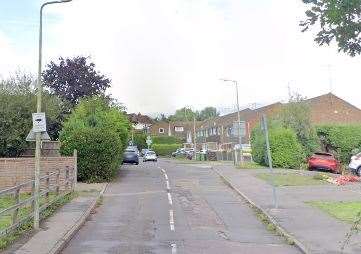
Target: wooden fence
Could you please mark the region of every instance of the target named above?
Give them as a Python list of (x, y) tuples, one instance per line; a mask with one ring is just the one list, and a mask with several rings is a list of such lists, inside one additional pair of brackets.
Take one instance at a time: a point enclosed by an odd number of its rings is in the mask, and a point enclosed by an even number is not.
[[(34, 214), (34, 197), (35, 181), (31, 180), (1, 191), (0, 192), (0, 202), (7, 203), (3, 200), (11, 201), (9, 205), (0, 209), (0, 223), (7, 225), (3, 228), (0, 228), (0, 237), (8, 234), (32, 219)], [(40, 178), (40, 182), (41, 188), (39, 193), (40, 207), (40, 212), (41, 212), (60, 199), (60, 198), (74, 190), (76, 182), (76, 168), (71, 168), (67, 167), (63, 170), (56, 170), (55, 172), (47, 173)], [(29, 193), (23, 190), (29, 190), (29, 186), (32, 189), (29, 197)], [(59, 181), (61, 177), (65, 177), (63, 181)], [(25, 199), (21, 197), (25, 195)], [(53, 198), (49, 197), (53, 195)]]

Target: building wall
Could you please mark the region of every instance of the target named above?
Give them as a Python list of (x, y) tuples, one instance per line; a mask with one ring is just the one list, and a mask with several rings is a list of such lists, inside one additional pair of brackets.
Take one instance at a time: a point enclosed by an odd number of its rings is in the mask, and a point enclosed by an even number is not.
[[(34, 179), (35, 162), (35, 158), (0, 158), (0, 190), (8, 188), (18, 184), (26, 182)], [(41, 160), (41, 176), (45, 175), (47, 172), (51, 173), (57, 171), (55, 170), (60, 170), (60, 181), (64, 183), (65, 173), (65, 169), (68, 167), (70, 170), (70, 174), (75, 174), (76, 165), (77, 157), (42, 157)], [(29, 187), (25, 190), (29, 191), (32, 189)], [(54, 177), (51, 181), (55, 182)]]

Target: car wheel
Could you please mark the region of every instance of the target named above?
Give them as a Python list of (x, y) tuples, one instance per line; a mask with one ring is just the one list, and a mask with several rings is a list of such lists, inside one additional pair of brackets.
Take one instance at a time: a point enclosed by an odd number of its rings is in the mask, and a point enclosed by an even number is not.
[(136, 162), (135, 165), (139, 165), (139, 162)]
[(361, 168), (360, 166), (357, 170), (357, 175), (360, 176), (361, 176)]

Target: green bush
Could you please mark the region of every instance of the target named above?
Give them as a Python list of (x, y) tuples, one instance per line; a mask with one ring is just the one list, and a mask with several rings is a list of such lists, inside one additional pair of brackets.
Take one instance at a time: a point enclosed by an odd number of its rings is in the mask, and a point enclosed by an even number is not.
[(170, 156), (172, 152), (176, 151), (177, 149), (181, 147), (181, 145), (179, 144), (154, 144), (153, 143), (152, 148), (158, 156)]
[(361, 125), (326, 125), (322, 126), (317, 126), (316, 128), (317, 134), (320, 139), (323, 146), (326, 151), (334, 153), (341, 161), (343, 163), (349, 163), (350, 158), (353, 154), (353, 150), (357, 150), (357, 149), (361, 148)]
[(152, 139), (153, 144), (182, 144), (184, 140), (181, 138), (173, 136), (153, 136)]
[(137, 146), (139, 150), (144, 149), (148, 147), (146, 142), (147, 136), (146, 134), (142, 133), (134, 133), (133, 137), (134, 139), (134, 145), (136, 145)]
[(98, 97), (94, 97), (81, 101), (64, 124), (64, 127), (60, 134), (61, 148), (62, 155), (71, 155), (74, 149), (78, 149), (78, 176), (79, 180), (89, 182), (96, 182), (109, 181), (115, 176), (116, 172), (120, 165), (123, 151), (127, 145), (129, 128), (130, 126), (126, 117), (118, 110), (109, 106), (106, 101)]
[(78, 178), (80, 181), (93, 182), (109, 181), (114, 177), (122, 159), (122, 146), (120, 138), (114, 131), (100, 128), (82, 128), (74, 130), (68, 138), (62, 141), (62, 148), (61, 150), (62, 154), (71, 155), (74, 149), (78, 149)]
[[(275, 125), (276, 126), (272, 126), (269, 130), (269, 137), (272, 160), (274, 167), (285, 168), (298, 168), (304, 159), (304, 153), (295, 133), (292, 129), (285, 128)], [(266, 153), (266, 147), (264, 134), (262, 130), (258, 127), (253, 130), (252, 133), (251, 143), (252, 145), (252, 154), (254, 161), (262, 165), (267, 165), (268, 161)]]

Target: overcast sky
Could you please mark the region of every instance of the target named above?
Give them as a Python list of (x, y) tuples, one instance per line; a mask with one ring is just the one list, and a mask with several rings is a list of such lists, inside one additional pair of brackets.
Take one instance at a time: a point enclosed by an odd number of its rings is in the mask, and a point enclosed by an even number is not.
[[(108, 0), (73, 0), (73, 2), (49, 7), (45, 12), (44, 51), (44, 64), (60, 56), (90, 55), (98, 70), (112, 78), (112, 88), (110, 92), (132, 112), (152, 113), (157, 112), (171, 112), (177, 108), (187, 105), (195, 109), (210, 105), (220, 107), (235, 107), (235, 93), (232, 85), (219, 81), (219, 77), (239, 80), (241, 106), (255, 103), (264, 104), (288, 99), (288, 86), (305, 96), (312, 97), (332, 91), (337, 95), (361, 108), (359, 96), (361, 78), (358, 71), (361, 67), (360, 57), (352, 58), (338, 52), (335, 47), (320, 47), (315, 44), (312, 33), (301, 33), (298, 23), (304, 18), (304, 7), (301, 0)], [(38, 9), (43, 0), (0, 0), (0, 74), (4, 77), (18, 69), (35, 73), (37, 65), (37, 33)]]

